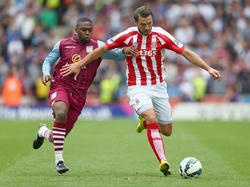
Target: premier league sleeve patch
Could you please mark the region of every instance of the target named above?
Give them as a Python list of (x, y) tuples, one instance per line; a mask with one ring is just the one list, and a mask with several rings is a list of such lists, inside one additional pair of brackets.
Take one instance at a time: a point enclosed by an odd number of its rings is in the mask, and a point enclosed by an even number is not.
[(176, 45), (180, 48), (184, 45), (182, 43), (175, 39), (174, 40), (175, 45)]
[(89, 53), (93, 51), (93, 46), (87, 46), (86, 48), (86, 52)]

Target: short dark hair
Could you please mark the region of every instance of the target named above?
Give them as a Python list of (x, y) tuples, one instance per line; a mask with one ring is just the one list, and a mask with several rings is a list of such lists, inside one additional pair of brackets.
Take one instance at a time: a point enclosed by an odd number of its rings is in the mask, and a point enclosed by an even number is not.
[(91, 22), (89, 23), (93, 24), (92, 20), (85, 16), (83, 17), (81, 17), (77, 19), (76, 27), (78, 27), (80, 23), (85, 22)]
[(145, 6), (140, 6), (142, 7), (138, 7), (135, 11), (134, 14), (134, 18), (136, 22), (138, 21), (139, 17), (139, 15), (144, 18), (145, 18), (151, 15), (153, 18), (153, 14), (151, 10), (151, 9)]

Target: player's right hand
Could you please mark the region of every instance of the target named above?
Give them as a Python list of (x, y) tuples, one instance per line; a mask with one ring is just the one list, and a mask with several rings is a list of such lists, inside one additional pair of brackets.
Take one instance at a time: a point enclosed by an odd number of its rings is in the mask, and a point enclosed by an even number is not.
[(42, 82), (46, 87), (46, 83), (52, 80), (52, 77), (49, 75), (44, 75), (42, 78)]
[(138, 51), (136, 47), (134, 46), (128, 46), (130, 47), (126, 47), (123, 49), (123, 53), (128, 57), (137, 57), (138, 55)]
[(212, 74), (212, 76), (214, 80), (218, 80), (218, 82), (221, 78), (221, 75), (219, 71), (215, 69), (211, 68), (210, 67), (208, 71), (211, 76)]

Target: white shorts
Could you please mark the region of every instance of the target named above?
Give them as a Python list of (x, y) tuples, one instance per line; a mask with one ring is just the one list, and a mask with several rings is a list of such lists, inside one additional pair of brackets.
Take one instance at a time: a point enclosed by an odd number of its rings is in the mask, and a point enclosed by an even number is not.
[(134, 108), (138, 115), (139, 115), (146, 110), (152, 108), (155, 112), (157, 117), (158, 123), (163, 124), (167, 124), (172, 123), (172, 115), (171, 106), (169, 103), (169, 97), (167, 91), (167, 85), (165, 81), (161, 83), (156, 85), (144, 86), (129, 86), (128, 89), (127, 94), (130, 101), (130, 105)]

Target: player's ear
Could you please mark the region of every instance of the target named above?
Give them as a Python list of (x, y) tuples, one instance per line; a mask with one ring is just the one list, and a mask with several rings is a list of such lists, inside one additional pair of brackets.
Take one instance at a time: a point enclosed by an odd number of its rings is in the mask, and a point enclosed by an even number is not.
[(134, 19), (133, 20), (135, 25), (138, 25), (139, 16), (137, 19), (134, 15)]
[(134, 24), (137, 25), (137, 22), (134, 18)]
[(75, 27), (74, 32), (77, 33), (77, 28), (76, 29)]

